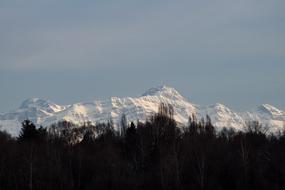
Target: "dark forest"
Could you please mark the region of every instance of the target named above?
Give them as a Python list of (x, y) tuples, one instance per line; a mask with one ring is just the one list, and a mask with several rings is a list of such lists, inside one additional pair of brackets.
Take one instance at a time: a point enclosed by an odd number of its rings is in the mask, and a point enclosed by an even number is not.
[[(189, 125), (182, 128), (178, 126), (173, 117), (173, 110), (171, 106), (161, 105), (159, 111), (145, 122), (128, 123), (124, 115), (122, 118), (120, 132), (114, 130), (112, 122), (104, 124), (93, 125), (89, 123), (80, 127), (73, 127), (73, 123), (61, 122), (48, 129), (38, 128), (31, 122), (27, 120), (22, 123), (22, 130), (18, 138), (13, 138), (4, 132), (0, 132), (0, 190), (78, 190), (105, 189), (124, 190), (128, 189), (137, 190), (150, 189), (213, 190), (237, 190), (258, 189), (285, 190), (285, 132), (273, 135), (267, 134), (265, 128), (257, 122), (249, 122), (243, 131), (236, 131), (226, 128), (217, 132), (208, 116), (204, 119), (198, 121), (194, 115), (189, 117)], [(61, 129), (59, 133), (56, 129)]]

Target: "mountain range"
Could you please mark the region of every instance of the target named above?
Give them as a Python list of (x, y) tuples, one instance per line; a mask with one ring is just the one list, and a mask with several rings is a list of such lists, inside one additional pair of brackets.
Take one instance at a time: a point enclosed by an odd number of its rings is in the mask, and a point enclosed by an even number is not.
[(219, 130), (224, 127), (231, 128), (238, 130), (243, 130), (248, 121), (259, 121), (263, 126), (267, 126), (270, 132), (276, 132), (283, 129), (285, 122), (285, 112), (269, 104), (263, 104), (252, 110), (244, 112), (238, 112), (234, 111), (222, 104), (216, 104), (208, 106), (202, 106), (192, 103), (173, 88), (166, 86), (158, 86), (148, 90), (139, 97), (134, 98), (128, 97), (123, 98), (113, 97), (103, 101), (98, 101), (77, 103), (69, 105), (59, 105), (47, 100), (36, 98), (27, 99), (21, 104), (19, 108), (8, 113), (0, 114), (0, 130), (5, 131), (14, 136), (18, 136), (21, 126), (21, 122), (26, 119), (30, 120), (38, 126), (48, 127), (51, 125), (60, 121), (68, 121), (78, 125), (81, 125), (87, 122), (96, 123), (109, 122), (111, 118), (114, 123), (117, 130), (123, 113), (129, 122), (134, 121), (145, 121), (158, 111), (158, 108), (161, 103), (171, 104), (174, 109), (174, 118), (180, 126), (187, 125), (190, 116), (195, 114), (198, 119), (209, 115), (214, 126)]

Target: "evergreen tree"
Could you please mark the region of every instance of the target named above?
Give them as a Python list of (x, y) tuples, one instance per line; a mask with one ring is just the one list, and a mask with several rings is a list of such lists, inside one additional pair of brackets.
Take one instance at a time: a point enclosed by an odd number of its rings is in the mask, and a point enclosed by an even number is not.
[(20, 133), (18, 139), (20, 142), (31, 142), (37, 140), (38, 140), (39, 136), (39, 134), (38, 130), (37, 130), (35, 125), (29, 120), (26, 120), (22, 122), (22, 128)]

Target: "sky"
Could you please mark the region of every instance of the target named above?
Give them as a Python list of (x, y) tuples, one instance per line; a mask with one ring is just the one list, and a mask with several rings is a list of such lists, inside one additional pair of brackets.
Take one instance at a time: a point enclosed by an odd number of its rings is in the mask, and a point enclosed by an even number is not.
[(284, 0), (152, 0), (79, 0), (0, 0), (0, 112), (7, 112), (17, 108), (24, 99), (35, 97), (47, 99), (59, 104), (68, 104), (78, 102), (105, 99), (112, 96), (140, 96), (143, 92), (152, 87), (165, 84), (173, 87), (192, 102), (203, 105), (222, 103), (235, 110), (240, 111), (251, 109), (263, 103), (269, 103), (285, 111), (285, 21)]

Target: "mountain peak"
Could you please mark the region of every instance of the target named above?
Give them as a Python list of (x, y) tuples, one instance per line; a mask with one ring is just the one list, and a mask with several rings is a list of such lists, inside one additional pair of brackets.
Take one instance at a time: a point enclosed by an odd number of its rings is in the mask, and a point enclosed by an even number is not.
[(164, 85), (160, 86), (154, 87), (146, 91), (141, 97), (133, 98), (120, 98), (114, 97), (104, 101), (97, 101), (90, 103), (79, 103), (68, 105), (58, 105), (50, 101), (38, 98), (25, 99), (19, 109), (6, 113), (0, 115), (0, 125), (4, 126), (7, 131), (15, 136), (19, 133), (22, 120), (27, 119), (27, 118), (39, 125), (47, 127), (60, 121), (69, 121), (82, 126), (87, 121), (94, 123), (102, 123), (110, 121), (112, 118), (117, 130), (120, 123), (121, 115), (126, 113), (127, 121), (136, 121), (138, 120), (143, 122), (152, 117), (153, 114), (157, 112), (159, 104), (163, 102), (171, 104), (175, 110), (174, 117), (177, 123), (188, 125), (189, 116), (196, 115), (198, 119), (206, 116), (206, 113), (212, 119), (213, 125), (220, 129), (224, 127), (232, 127), (235, 129), (242, 130), (246, 121), (259, 121), (263, 124), (282, 129), (285, 121), (285, 112), (274, 107), (268, 104), (264, 104), (249, 112), (242, 113), (234, 112), (231, 109), (220, 103), (208, 106), (202, 106), (194, 105), (182, 96), (174, 88)]
[(143, 94), (142, 96), (161, 96), (169, 98), (183, 98), (181, 94), (178, 91), (171, 87), (164, 85), (160, 85), (162, 86), (159, 86), (151, 88), (144, 93)]
[(24, 100), (21, 105), (20, 108), (20, 109), (24, 109), (32, 107), (48, 107), (50, 103), (51, 105), (52, 103), (50, 101), (38, 98), (30, 98), (25, 100)]
[(220, 103), (216, 103), (214, 104), (209, 106), (209, 107), (218, 108), (227, 108), (224, 104)]
[(39, 98), (30, 98), (23, 101), (20, 107), (20, 109), (23, 109), (36, 108), (44, 110), (48, 112), (57, 112), (62, 110), (63, 108), (63, 107), (56, 104), (48, 100), (46, 100)]

